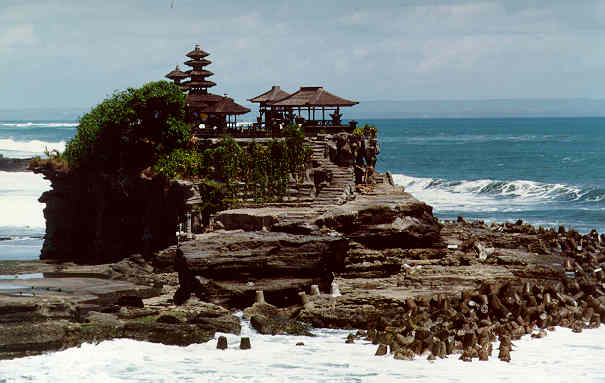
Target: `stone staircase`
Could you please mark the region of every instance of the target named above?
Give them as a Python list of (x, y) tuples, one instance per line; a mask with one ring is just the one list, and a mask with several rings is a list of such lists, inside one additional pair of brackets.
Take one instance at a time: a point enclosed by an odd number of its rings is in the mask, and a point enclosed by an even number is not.
[(328, 181), (324, 181), (320, 185), (316, 185), (316, 190), (315, 203), (321, 205), (337, 205), (345, 203), (355, 193), (355, 179), (354, 172), (352, 167), (342, 167), (337, 165), (330, 160), (328, 152), (328, 148), (325, 141), (314, 139), (307, 139), (306, 143), (313, 151), (313, 157), (314, 169), (321, 169), (327, 172), (330, 176)]

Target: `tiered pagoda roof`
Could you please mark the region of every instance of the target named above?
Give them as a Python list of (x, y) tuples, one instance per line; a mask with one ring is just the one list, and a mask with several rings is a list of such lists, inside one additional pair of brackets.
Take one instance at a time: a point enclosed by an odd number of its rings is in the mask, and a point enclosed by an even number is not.
[[(207, 79), (214, 73), (204, 68), (212, 62), (204, 58), (210, 55), (206, 51), (201, 50), (199, 44), (196, 44), (194, 49), (185, 55), (191, 59), (184, 64), (193, 68), (185, 72), (180, 71), (178, 67), (165, 76), (174, 81), (182, 90), (187, 92), (186, 104), (191, 111), (207, 114), (219, 114), (224, 115), (243, 114), (247, 113), (251, 110), (236, 103), (230, 98), (213, 94), (208, 92), (208, 88), (215, 86), (216, 83)], [(188, 81), (180, 82), (185, 79), (189, 79)]]
[(301, 87), (300, 90), (280, 100), (274, 102), (270, 105), (276, 106), (293, 107), (335, 107), (352, 106), (358, 104), (358, 102), (342, 98), (328, 92), (321, 87)]

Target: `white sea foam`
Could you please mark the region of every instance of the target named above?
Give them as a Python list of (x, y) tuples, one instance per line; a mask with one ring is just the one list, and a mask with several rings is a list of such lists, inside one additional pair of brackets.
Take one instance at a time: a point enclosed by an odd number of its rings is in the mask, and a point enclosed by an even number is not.
[[(532, 339), (527, 336), (515, 342), (511, 363), (500, 362), (495, 356), (485, 363), (475, 360), (471, 363), (460, 362), (455, 354), (444, 360), (427, 361), (425, 356), (411, 362), (395, 360), (391, 355), (376, 357), (374, 353), (377, 346), (360, 341), (355, 344), (345, 344), (346, 330), (317, 330), (318, 337), (267, 336), (249, 332), (253, 350), (238, 350), (239, 336), (227, 334), (229, 349), (221, 351), (216, 349), (216, 341), (184, 347), (162, 345), (123, 339), (103, 342), (43, 355), (11, 360), (0, 361), (0, 380), (9, 383), (25, 381), (36, 382), (174, 382), (179, 381), (202, 382), (291, 382), (391, 382), (395, 381), (416, 382), (572, 382), (596, 382), (605, 379), (605, 367), (602, 362), (605, 357), (605, 327), (576, 334), (567, 329), (558, 328), (543, 339)], [(296, 346), (296, 342), (304, 342), (304, 346)]]
[(23, 127), (21, 128), (28, 127), (75, 127), (79, 125), (78, 123), (71, 123), (39, 122), (26, 122), (12, 123), (4, 122), (0, 124), (0, 126), (11, 127)]
[(38, 199), (43, 192), (50, 189), (50, 181), (43, 179), (41, 175), (28, 172), (6, 172), (0, 171), (0, 226), (19, 226), (38, 227), (43, 228), (45, 224), (43, 213), (44, 204), (38, 202)]
[(600, 201), (605, 198), (605, 193), (601, 190), (584, 190), (576, 186), (560, 184), (551, 184), (525, 180), (504, 181), (492, 180), (471, 180), (449, 181), (430, 178), (412, 177), (402, 174), (394, 174), (393, 179), (396, 184), (404, 186), (406, 190), (419, 199), (426, 202), (439, 210), (477, 211), (490, 212), (512, 212), (526, 210), (529, 205), (538, 205), (564, 201), (568, 202), (579, 201)]
[(8, 139), (0, 139), (0, 154), (2, 154), (6, 157), (13, 158), (25, 158), (40, 155), (44, 155), (45, 150), (51, 151), (56, 150), (62, 153), (65, 149), (66, 141), (54, 142), (47, 142), (38, 140), (22, 141), (16, 141), (12, 139)]

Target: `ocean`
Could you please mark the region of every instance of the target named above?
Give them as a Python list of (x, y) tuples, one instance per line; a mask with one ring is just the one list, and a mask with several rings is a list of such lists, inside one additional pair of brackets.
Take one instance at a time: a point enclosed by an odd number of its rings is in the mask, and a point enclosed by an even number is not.
[(496, 118), (490, 119), (411, 119), (359, 121), (376, 124), (379, 130), (382, 149), (377, 165), (379, 171), (391, 170), (395, 181), (417, 198), (434, 207), (435, 215), (442, 219), (454, 219), (458, 216), (490, 222), (515, 221), (519, 219), (535, 225), (554, 227), (561, 225), (585, 233), (595, 229), (600, 232), (605, 232), (605, 118)]
[[(434, 214), (441, 219), (454, 219), (458, 216), (495, 222), (523, 220), (532, 224), (556, 227), (562, 225), (584, 233), (594, 229), (605, 233), (605, 118), (507, 118), (503, 119), (435, 119), (359, 120), (378, 126), (381, 149), (377, 166), (378, 171), (390, 170), (395, 181), (416, 197), (434, 207)], [(195, 382), (240, 381), (275, 382), (290, 381), (337, 382), (434, 381), (465, 382), (469, 380), (511, 382), (604, 381), (605, 373), (602, 362), (605, 358), (605, 327), (573, 335), (568, 329), (558, 329), (545, 338), (537, 340), (527, 338), (517, 341), (510, 365), (493, 358), (488, 362), (462, 363), (453, 356), (432, 362), (422, 359), (411, 363), (394, 360), (391, 356), (374, 357), (376, 346), (362, 342), (352, 345), (345, 344), (346, 331), (318, 329), (315, 338), (259, 335), (245, 324), (245, 332), (251, 337), (253, 349), (249, 351), (238, 350), (239, 337), (228, 335), (230, 350), (216, 351), (215, 341), (186, 347), (177, 347), (120, 339), (44, 355), (0, 362), (0, 383), (25, 382), (165, 382), (184, 381)], [(49, 182), (34, 174), (0, 172), (0, 238), (11, 238), (0, 242), (0, 259), (38, 259), (44, 231), (43, 205), (37, 202), (38, 197), (50, 187)], [(72, 121), (33, 122), (9, 121), (0, 123), (0, 155), (19, 158), (45, 154), (45, 150), (64, 150), (65, 144), (76, 132), (76, 123)], [(302, 341), (305, 346), (294, 346)]]
[[(37, 175), (30, 172), (8, 172), (0, 171), (0, 260), (25, 260), (38, 259), (43, 240), (45, 223), (43, 215), (44, 205), (38, 202), (40, 195), (50, 188), (50, 182)], [(65, 147), (65, 142), (73, 137), (76, 131), (77, 123), (73, 121), (49, 121), (45, 122), (11, 121), (0, 121), (0, 155), (9, 158), (26, 158), (34, 156), (44, 156), (46, 151), (58, 150), (63, 151)]]

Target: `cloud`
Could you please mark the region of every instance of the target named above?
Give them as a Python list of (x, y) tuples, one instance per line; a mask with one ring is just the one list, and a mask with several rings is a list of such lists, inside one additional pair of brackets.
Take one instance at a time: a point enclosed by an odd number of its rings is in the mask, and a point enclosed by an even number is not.
[[(0, 16), (0, 52), (16, 52), (0, 63), (0, 105), (18, 106), (25, 102), (43, 105), (60, 102), (67, 106), (89, 106), (114, 90), (160, 79), (178, 63), (185, 61), (184, 54), (197, 42), (209, 53), (216, 93), (228, 93), (240, 101), (258, 94), (275, 83), (293, 91), (303, 84), (318, 84), (343, 97), (364, 99), (457, 98), (499, 98), (552, 96), (556, 97), (593, 96), (605, 89), (605, 77), (600, 74), (605, 64), (605, 1), (526, 0), (385, 0), (370, 2), (363, 0), (319, 1), (269, 0), (261, 2), (226, 0), (211, 3), (194, 0), (178, 0), (175, 8), (170, 8), (170, 0), (122, 1), (65, 0), (51, 3), (45, 0), (3, 0)], [(6, 89), (23, 89), (23, 97)], [(37, 89), (36, 94), (26, 93), (26, 89)]]
[(31, 24), (21, 24), (12, 26), (7, 29), (3, 31), (0, 30), (0, 48), (16, 48), (25, 47), (34, 44), (36, 41), (36, 37), (34, 31), (34, 26)]

